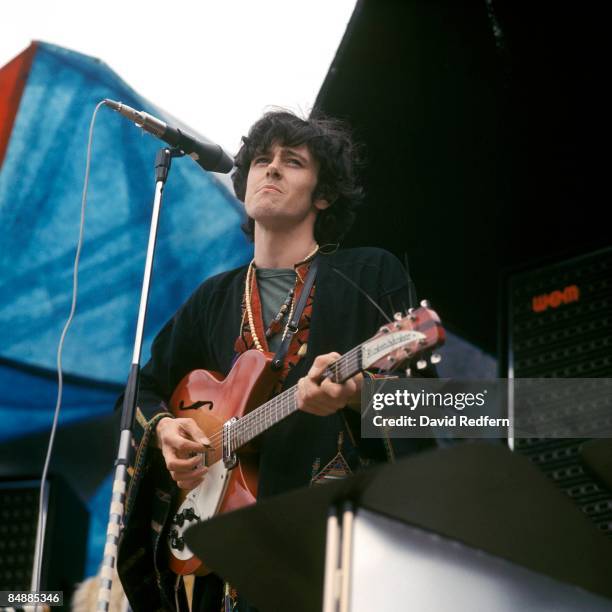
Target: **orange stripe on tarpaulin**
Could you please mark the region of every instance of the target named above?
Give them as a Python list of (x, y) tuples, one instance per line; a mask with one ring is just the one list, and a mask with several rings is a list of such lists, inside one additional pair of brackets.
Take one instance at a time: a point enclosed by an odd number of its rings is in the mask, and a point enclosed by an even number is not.
[(8, 146), (14, 122), (20, 103), (23, 91), (25, 87), (33, 59), (37, 49), (37, 43), (33, 42), (30, 46), (0, 69), (0, 168), (1, 168)]

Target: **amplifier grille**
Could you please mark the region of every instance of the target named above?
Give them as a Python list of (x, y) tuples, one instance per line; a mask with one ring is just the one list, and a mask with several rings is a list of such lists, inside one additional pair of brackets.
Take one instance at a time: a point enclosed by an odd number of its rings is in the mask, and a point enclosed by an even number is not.
[[(71, 594), (76, 583), (83, 578), (88, 521), (88, 513), (83, 503), (66, 483), (56, 475), (51, 475), (47, 481), (48, 497), (46, 504), (46, 526), (41, 578), (41, 590), (55, 590), (64, 592), (64, 605), (53, 610), (69, 609)], [(28, 478), (18, 479), (0, 480), (0, 591), (30, 591), (33, 567), (38, 516), (40, 480)]]
[[(612, 377), (612, 248), (535, 270), (514, 275), (509, 279), (509, 352), (508, 357), (509, 375), (518, 378), (593, 378)], [(541, 440), (537, 439), (516, 439), (515, 449), (526, 456), (557, 484), (598, 527), (612, 537), (612, 493), (582, 459), (582, 448), (589, 440), (581, 439)], [(584, 406), (577, 405), (576, 410), (587, 408), (586, 401)]]
[(35, 544), (38, 504), (38, 491), (35, 482), (28, 483), (23, 481), (9, 486), (0, 487), (0, 590), (29, 590), (31, 578)]

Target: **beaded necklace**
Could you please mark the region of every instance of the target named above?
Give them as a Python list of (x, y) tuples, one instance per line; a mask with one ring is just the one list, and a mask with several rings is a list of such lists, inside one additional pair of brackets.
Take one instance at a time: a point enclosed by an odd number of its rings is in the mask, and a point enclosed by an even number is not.
[[(245, 282), (245, 293), (244, 297), (246, 313), (253, 342), (257, 350), (264, 352), (263, 347), (257, 335), (254, 322), (254, 318), (251, 305), (252, 286), (254, 275), (254, 258), (250, 263), (247, 272)], [(284, 340), (294, 311), (295, 303), (294, 297), (295, 293), (295, 286), (289, 293), (287, 298), (281, 307), (278, 313), (266, 331), (266, 338), (270, 337), (273, 333), (273, 327), (275, 323), (278, 324), (289, 307), (289, 313), (282, 338)], [(314, 250), (307, 255), (303, 261), (306, 262), (316, 254), (319, 249), (318, 243)], [(298, 280), (298, 276), (296, 272), (296, 287)]]
[[(295, 293), (295, 287), (289, 291), (284, 303), (281, 306), (277, 315), (273, 319), (265, 332), (266, 339), (269, 339), (280, 331), (281, 322), (288, 309), (289, 311), (288, 321), (290, 321), (294, 310), (294, 302), (293, 297)], [(281, 340), (284, 340), (286, 333), (286, 327)], [(297, 282), (297, 276), (296, 278), (296, 284)]]

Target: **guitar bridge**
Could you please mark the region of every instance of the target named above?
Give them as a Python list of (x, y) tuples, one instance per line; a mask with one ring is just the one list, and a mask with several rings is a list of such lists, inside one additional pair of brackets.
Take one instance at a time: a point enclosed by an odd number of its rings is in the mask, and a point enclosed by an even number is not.
[(238, 460), (235, 452), (232, 451), (231, 444), (231, 427), (238, 419), (235, 417), (225, 422), (223, 426), (223, 462), (227, 470), (233, 469), (236, 465)]

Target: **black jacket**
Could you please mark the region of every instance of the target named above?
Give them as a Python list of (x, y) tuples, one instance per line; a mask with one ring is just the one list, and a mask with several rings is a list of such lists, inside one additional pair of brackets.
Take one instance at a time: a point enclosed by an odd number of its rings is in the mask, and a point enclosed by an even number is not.
[[(148, 450), (149, 442), (156, 423), (166, 412), (166, 402), (181, 379), (191, 370), (202, 368), (228, 374), (234, 355), (234, 342), (239, 333), (246, 266), (209, 278), (193, 294), (161, 331), (153, 343), (150, 360), (143, 368), (140, 381), (138, 425), (135, 440), (139, 446), (134, 475), (128, 493), (125, 530), (122, 539), (118, 568), (127, 594), (134, 611), (160, 607), (143, 588), (142, 573), (153, 574), (153, 556), (159, 556), (160, 530), (147, 534), (151, 521), (159, 527), (166, 522), (173, 487), (158, 450)], [(399, 261), (387, 251), (373, 248), (345, 249), (329, 255), (321, 255), (316, 283), (307, 354), (289, 374), (283, 388), (290, 387), (306, 374), (316, 356), (333, 351), (344, 353), (371, 337), (385, 320), (381, 313), (363, 294), (368, 294), (391, 318), (394, 311), (406, 310), (409, 305), (407, 277)], [(259, 497), (269, 496), (309, 484), (318, 466), (325, 466), (338, 452), (339, 433), (343, 432), (342, 454), (353, 471), (369, 463), (386, 460), (385, 448), (380, 440), (360, 440), (359, 414), (346, 409), (328, 417), (320, 417), (298, 411), (262, 435), (259, 472)], [(401, 455), (430, 446), (429, 440), (404, 440)], [(172, 581), (159, 561), (155, 570), (158, 585), (169, 585)], [(174, 596), (163, 598), (165, 606), (173, 608)], [(361, 291), (335, 271), (339, 270), (359, 287)], [(157, 502), (152, 507), (145, 497), (153, 497)], [(134, 549), (140, 549), (138, 560), (134, 556)]]

